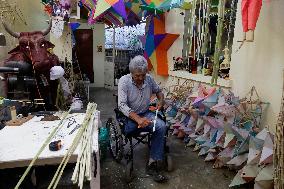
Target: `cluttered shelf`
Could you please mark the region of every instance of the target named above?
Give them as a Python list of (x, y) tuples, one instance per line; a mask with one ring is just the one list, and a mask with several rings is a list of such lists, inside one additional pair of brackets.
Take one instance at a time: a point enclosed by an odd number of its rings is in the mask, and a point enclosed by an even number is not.
[[(169, 76), (176, 77), (184, 79), (188, 79), (191, 80), (208, 84), (211, 84), (211, 76), (205, 76), (201, 74), (193, 74), (186, 71), (170, 71), (169, 74)], [(227, 87), (225, 88), (230, 88), (232, 85), (232, 80), (230, 79), (225, 79), (219, 78), (217, 84), (218, 86)]]

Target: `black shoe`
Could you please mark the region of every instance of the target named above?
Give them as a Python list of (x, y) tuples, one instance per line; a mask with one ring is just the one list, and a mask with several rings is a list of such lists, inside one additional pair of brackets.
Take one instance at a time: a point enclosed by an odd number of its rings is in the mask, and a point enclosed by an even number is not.
[(152, 176), (154, 181), (157, 182), (162, 183), (167, 181), (168, 180), (167, 177), (166, 177), (160, 173), (159, 169), (158, 171), (158, 166), (157, 162), (153, 162), (149, 165), (147, 162), (146, 171), (147, 174)]

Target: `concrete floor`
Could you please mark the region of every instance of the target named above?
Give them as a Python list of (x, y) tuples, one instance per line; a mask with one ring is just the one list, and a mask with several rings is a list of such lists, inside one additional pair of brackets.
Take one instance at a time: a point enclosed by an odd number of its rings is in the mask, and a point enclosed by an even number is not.
[[(112, 160), (113, 159), (109, 156), (101, 163), (101, 189), (128, 189), (133, 188), (142, 189), (142, 188), (176, 189), (227, 189), (236, 172), (230, 171), (226, 168), (222, 169), (213, 169), (212, 167), (213, 163), (205, 163), (202, 157), (198, 157), (197, 152), (192, 152), (192, 148), (185, 148), (183, 141), (176, 139), (173, 135), (169, 139), (170, 153), (173, 158), (174, 164), (174, 171), (166, 174), (170, 180), (166, 183), (162, 184), (155, 183), (150, 177), (145, 174), (145, 167), (148, 155), (148, 150), (146, 146), (141, 145), (135, 149), (135, 154), (134, 161), (135, 177), (133, 181), (129, 184), (126, 183), (124, 177), (125, 172), (124, 170), (125, 164), (119, 164)], [(113, 92), (105, 89), (91, 89), (91, 100), (98, 104), (98, 108), (101, 112), (101, 120), (104, 125), (107, 119), (107, 118), (113, 115), (113, 109), (115, 106), (115, 99), (113, 96)], [(249, 188), (248, 186), (243, 188)]]
[[(169, 173), (165, 173), (169, 180), (167, 183), (162, 184), (158, 184), (153, 181), (152, 178), (145, 174), (145, 167), (148, 156), (148, 150), (146, 146), (141, 145), (136, 148), (134, 152), (134, 167), (135, 179), (129, 184), (127, 184), (124, 178), (125, 170), (124, 172), (125, 164), (119, 164), (112, 160), (109, 154), (108, 154), (106, 159), (101, 163), (101, 189), (130, 189), (134, 188), (140, 189), (144, 188), (149, 189), (153, 188), (166, 189), (227, 189), (231, 181), (236, 173), (228, 170), (227, 168), (221, 169), (212, 169), (212, 163), (207, 163), (203, 161), (203, 158), (198, 157), (197, 152), (192, 152), (192, 148), (185, 148), (184, 142), (171, 136), (168, 141), (170, 148), (170, 153), (173, 158), (174, 167), (174, 171)], [(113, 109), (116, 103), (113, 94), (115, 92), (105, 89), (98, 88), (90, 90), (90, 101), (96, 102), (101, 113), (101, 120), (103, 125), (105, 125), (107, 119), (113, 115)], [(15, 184), (19, 179), (25, 168), (19, 168), (17, 169), (12, 169), (0, 170), (0, 189), (8, 189), (13, 188)], [(35, 189), (46, 189), (57, 166), (44, 166), (36, 168), (37, 180), (39, 186)], [(72, 174), (74, 165), (70, 164), (64, 172), (63, 176), (57, 189), (67, 189), (78, 188), (71, 184), (70, 178)], [(29, 181), (22, 184), (22, 189), (30, 189), (34, 188)], [(245, 186), (243, 189), (251, 187)]]

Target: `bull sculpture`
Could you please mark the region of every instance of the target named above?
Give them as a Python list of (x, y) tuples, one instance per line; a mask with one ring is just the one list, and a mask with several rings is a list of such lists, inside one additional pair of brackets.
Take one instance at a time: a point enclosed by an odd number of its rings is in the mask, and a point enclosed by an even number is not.
[[(25, 86), (28, 90), (30, 94), (29, 98), (32, 100), (36, 98), (40, 98), (44, 100), (46, 106), (45, 108), (49, 110), (53, 110), (57, 108), (55, 108), (57, 92), (58, 84), (59, 84), (58, 80), (50, 80), (50, 69), (55, 66), (59, 66), (59, 60), (57, 56), (48, 51), (56, 46), (44, 38), (51, 30), (52, 23), (50, 20), (48, 28), (42, 31), (26, 32), (21, 32), (19, 33), (12, 31), (4, 22), (3, 25), (6, 31), (12, 36), (19, 40), (19, 44), (7, 54), (10, 56), (4, 61), (3, 65), (6, 67), (13, 67), (20, 68), (20, 72), (19, 75), (24, 75), (28, 78), (33, 78), (33, 82)], [(15, 91), (15, 89), (11, 89), (16, 85), (10, 85), (6, 81), (6, 90), (8, 98), (9, 94), (12, 98), (16, 95), (11, 96), (11, 91)], [(15, 88), (19, 91), (25, 90), (22, 85)], [(8, 77), (7, 81), (9, 81)]]

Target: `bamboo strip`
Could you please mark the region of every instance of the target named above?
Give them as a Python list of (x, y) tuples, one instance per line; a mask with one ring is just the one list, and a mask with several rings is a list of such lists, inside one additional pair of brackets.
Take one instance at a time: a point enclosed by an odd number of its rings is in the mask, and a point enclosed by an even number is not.
[(219, 0), (218, 11), (218, 21), (217, 32), (215, 48), (214, 59), (213, 72), (211, 82), (212, 85), (217, 85), (218, 74), (219, 70), (219, 62), (221, 47), (221, 43), (223, 32), (224, 16), (225, 8), (225, 4), (226, 0)]
[(82, 165), (80, 169), (79, 171), (79, 164), (80, 165), (86, 160), (82, 160), (82, 157), (86, 156), (87, 157), (86, 162), (86, 172), (85, 170), (84, 174), (88, 179), (89, 177), (89, 170), (87, 170), (87, 169), (91, 168), (89, 167), (90, 163), (89, 163), (91, 160), (91, 145), (92, 143), (91, 138), (92, 140), (93, 127), (89, 127), (87, 131), (84, 134), (83, 138), (81, 142), (81, 149), (77, 159), (77, 163), (76, 165), (71, 179), (73, 183), (76, 183), (78, 179), (78, 174), (81, 178), (81, 174), (78, 173), (80, 172), (81, 173)]
[(87, 127), (88, 127), (92, 113), (95, 111), (97, 105), (89, 103), (88, 107), (89, 111), (87, 110), (86, 116), (81, 128), (77, 134), (74, 141), (73, 140), (72, 147), (69, 152), (67, 152), (65, 160), (62, 161), (61, 166), (58, 167), (57, 174), (54, 175), (54, 178), (50, 184), (50, 186), (54, 183), (53, 189), (56, 189), (56, 185), (57, 186), (65, 168), (71, 156), (77, 147), (86, 128)]
[(89, 103), (87, 109), (86, 115), (83, 122), (81, 127), (80, 128), (73, 141), (71, 146), (63, 158), (63, 159), (58, 168), (49, 186), (48, 185), (48, 189), (52, 189), (51, 188), (55, 189), (58, 184), (60, 179), (67, 164), (71, 156), (77, 147), (82, 137), (84, 132), (88, 126), (91, 118), (92, 113), (96, 110), (97, 105), (93, 103)]

